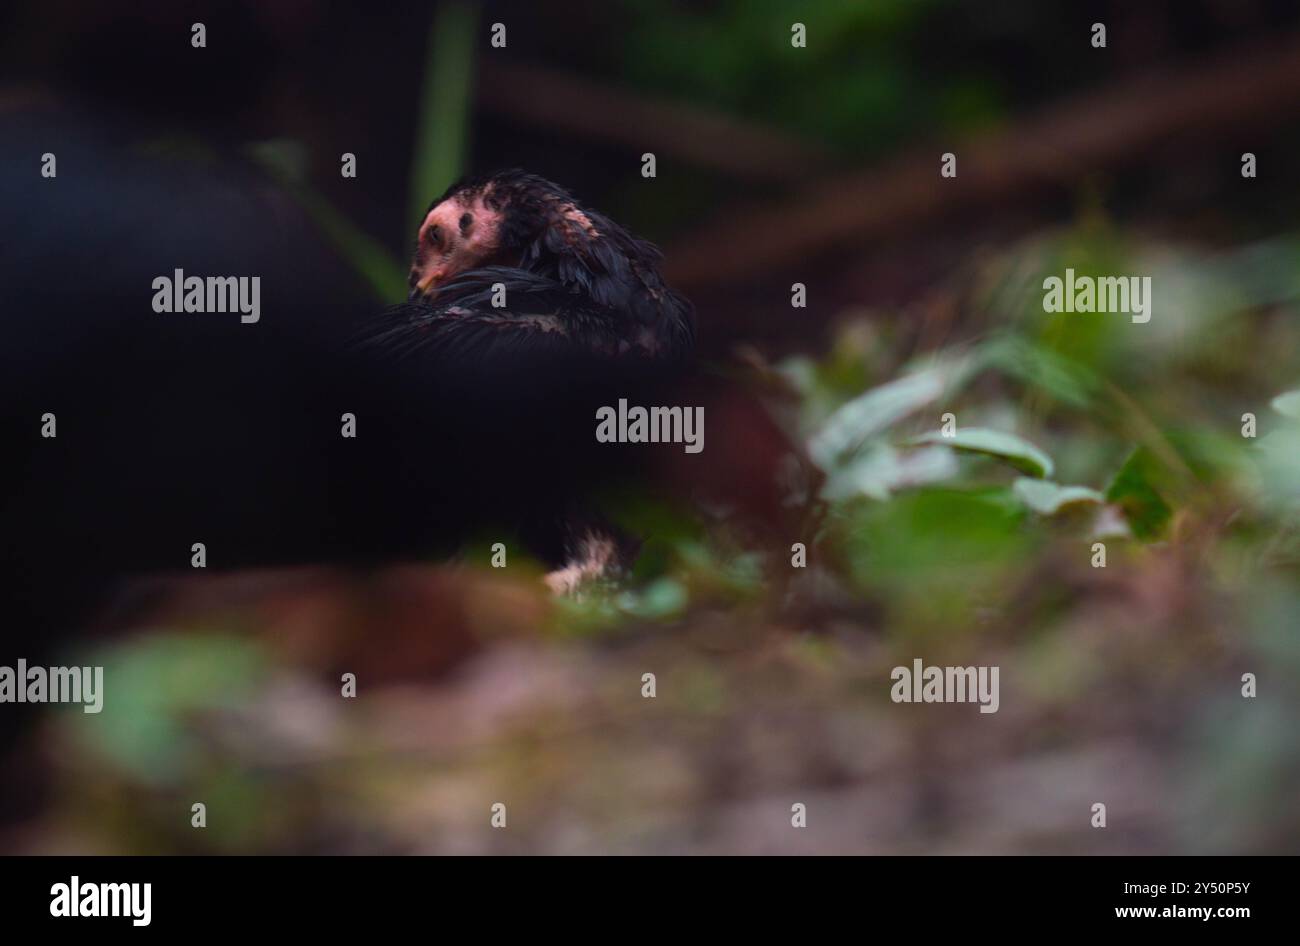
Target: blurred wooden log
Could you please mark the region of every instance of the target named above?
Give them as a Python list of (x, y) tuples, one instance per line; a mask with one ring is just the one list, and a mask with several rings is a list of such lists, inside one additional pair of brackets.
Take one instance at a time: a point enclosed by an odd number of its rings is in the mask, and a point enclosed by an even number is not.
[[(668, 249), (666, 272), (671, 283), (681, 287), (734, 284), (779, 264), (800, 261), (840, 246), (850, 245), (905, 229), (959, 209), (987, 206), (1069, 184), (1092, 172), (1141, 161), (1153, 146), (1172, 139), (1215, 139), (1214, 146), (1223, 149), (1225, 170), (1240, 159), (1236, 142), (1222, 139), (1225, 131), (1283, 121), (1288, 108), (1300, 104), (1300, 40), (1290, 37), (1286, 43), (1245, 47), (1199, 67), (1130, 79), (1053, 107), (1046, 113), (1003, 131), (956, 143), (916, 150), (884, 166), (828, 178), (809, 175), (815, 186), (781, 203), (731, 209)], [(958, 156), (958, 177), (940, 178), (940, 155), (951, 150)]]
[(638, 154), (647, 151), (672, 155), (699, 166), (754, 180), (795, 180), (831, 165), (829, 151), (755, 124), (690, 105), (645, 98), (640, 95), (538, 67), (496, 64), (480, 68), (477, 102), (482, 108), (550, 129), (635, 147)]

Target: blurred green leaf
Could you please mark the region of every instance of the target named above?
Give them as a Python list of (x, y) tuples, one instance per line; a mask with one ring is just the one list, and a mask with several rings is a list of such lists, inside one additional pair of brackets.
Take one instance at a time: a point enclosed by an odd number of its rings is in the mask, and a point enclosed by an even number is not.
[(640, 592), (625, 592), (619, 599), (619, 605), (625, 613), (638, 617), (653, 620), (664, 620), (680, 615), (686, 608), (689, 602), (689, 595), (682, 583), (670, 577), (665, 576), (658, 579)]
[(384, 246), (359, 229), (320, 196), (301, 187), (296, 196), (326, 236), (372, 288), (378, 297), (388, 303), (405, 298), (407, 287), (405, 266), (388, 252)]
[(1021, 569), (1037, 538), (1022, 526), (1027, 513), (1007, 488), (973, 490), (927, 487), (899, 495), (886, 503), (861, 502), (840, 507), (831, 532), (849, 563), (851, 577), (858, 587), (874, 595), (890, 613), (889, 625), (897, 634), (926, 633), (958, 635), (972, 628), (972, 608), (1007, 593), (1013, 585), (1007, 576)]
[(410, 200), (413, 230), (423, 218), (429, 204), (463, 173), (467, 153), (468, 121), (474, 53), (482, 39), (475, 37), (479, 19), (479, 5), (465, 0), (449, 0), (439, 5), (430, 30), (418, 113), (415, 117), (416, 137), (411, 169)]
[(1300, 509), (1300, 426), (1288, 424), (1259, 439), (1256, 457), (1265, 502), (1278, 513), (1291, 514)]
[(1162, 477), (1158, 463), (1146, 448), (1138, 448), (1131, 454), (1106, 491), (1105, 499), (1120, 506), (1135, 537), (1143, 541), (1152, 541), (1163, 537), (1173, 512), (1154, 485)]
[(990, 366), (1020, 380), (1025, 384), (1046, 392), (1058, 400), (1077, 408), (1085, 408), (1089, 406), (1098, 387), (1095, 373), (1085, 365), (1062, 353), (1029, 341), (1019, 336), (1007, 334), (993, 339), (984, 345), (984, 354)]
[(1075, 486), (1065, 486), (1046, 480), (1021, 477), (1012, 484), (1013, 494), (1033, 510), (1044, 515), (1054, 515), (1066, 506), (1078, 504), (1096, 504), (1104, 501), (1104, 496), (1099, 492), (1090, 488)]
[(206, 758), (207, 748), (195, 720), (204, 714), (235, 706), (255, 692), (267, 672), (266, 654), (253, 642), (230, 635), (156, 633), (116, 645), (96, 658), (112, 686), (100, 714), (72, 717), (78, 736), (91, 752), (140, 781), (152, 784), (167, 784), (191, 776)]
[(1271, 404), (1273, 409), (1286, 416), (1300, 420), (1300, 390), (1294, 390), (1279, 395), (1272, 400)]
[(903, 488), (940, 482), (957, 474), (958, 466), (951, 451), (936, 447), (902, 451), (888, 444), (879, 444), (829, 473), (822, 491), (822, 498), (833, 501), (861, 495), (880, 500), (887, 499), (893, 491)]
[(950, 387), (960, 384), (967, 373), (965, 362), (957, 363), (941, 363), (876, 387), (849, 401), (836, 410), (809, 443), (810, 457), (824, 469), (828, 469), (843, 456), (862, 447), (868, 439), (886, 430), (896, 422), (941, 397)]
[(954, 449), (985, 454), (996, 457), (1029, 474), (1040, 478), (1050, 476), (1053, 471), (1053, 462), (1049, 456), (1031, 443), (1015, 435), (1004, 432), (982, 428), (966, 428), (957, 430), (953, 436), (945, 436), (939, 431), (930, 432), (916, 439), (915, 443), (933, 443), (948, 446)]

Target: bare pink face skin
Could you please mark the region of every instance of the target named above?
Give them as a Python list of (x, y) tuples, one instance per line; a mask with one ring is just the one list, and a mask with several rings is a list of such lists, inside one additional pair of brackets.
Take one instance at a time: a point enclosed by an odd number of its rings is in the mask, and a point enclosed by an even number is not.
[(502, 213), (487, 206), (484, 201), (486, 192), (471, 197), (453, 196), (431, 209), (419, 228), (417, 248), (409, 279), (412, 290), (426, 298), (432, 297), (440, 286), (458, 274), (490, 263), (499, 250), (498, 233)]

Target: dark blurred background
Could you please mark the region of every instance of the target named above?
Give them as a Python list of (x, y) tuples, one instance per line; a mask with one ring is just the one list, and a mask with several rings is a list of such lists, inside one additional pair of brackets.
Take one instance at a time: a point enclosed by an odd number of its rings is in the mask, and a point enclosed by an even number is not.
[[(94, 592), (93, 635), (69, 659), (106, 664), (113, 690), (100, 717), (65, 708), (43, 715), (14, 769), (27, 789), (4, 846), (23, 851), (635, 852), (1277, 852), (1294, 850), (1300, 542), (1297, 513), (1300, 261), (1296, 176), (1300, 154), (1300, 8), (1284, 0), (744, 2), (102, 3), (47, 1), (0, 13), (0, 123), (4, 157), (11, 407), (75, 374), (89, 391), (130, 387), (102, 357), (93, 380), (67, 352), (123, 337), (121, 325), (56, 319), (29, 303), (43, 292), (130, 293), (164, 251), (181, 244), (230, 271), (280, 273), (300, 292), (262, 350), (248, 351), (238, 324), (162, 329), (193, 349), (213, 413), (260, 377), (309, 402), (332, 389), (310, 354), (374, 307), (400, 298), (417, 214), (459, 174), (519, 166), (553, 179), (665, 250), (668, 280), (697, 304), (704, 363), (765, 403), (824, 479), (815, 527), (762, 545), (729, 528), (726, 514), (622, 497), (621, 519), (647, 542), (630, 583), (580, 600), (550, 600), (531, 565), (504, 574), (412, 553), (409, 564), (361, 574), (308, 559), (201, 579), (162, 573)], [(890, 704), (889, 668), (914, 659), (1002, 665), (1002, 710)], [(1157, 288), (1153, 322), (1043, 313), (1041, 279), (1070, 267), (1083, 274), (1151, 274)], [(66, 549), (41, 546), (38, 462), (6, 478), (7, 573), (62, 564)], [(917, 446), (950, 409), (962, 423), (1017, 437), (996, 449)], [(24, 598), (16, 623), (39, 622), (64, 585), (94, 584), (97, 563)], [(42, 151), (61, 152), (57, 222), (36, 171)], [(294, 464), (267, 461), (257, 474), (294, 505)], [(84, 207), (102, 208), (83, 245), (66, 243)], [(118, 445), (123, 470), (147, 468), (147, 444)], [(248, 442), (310, 453), (270, 425)], [(339, 700), (339, 673), (358, 672), (365, 699)], [(510, 802), (510, 831), (488, 828), (489, 805)], [(811, 548), (807, 571), (785, 569), (793, 541)], [(242, 501), (234, 486), (210, 507), (215, 522)], [(809, 829), (791, 832), (790, 803), (810, 804)], [(189, 827), (193, 801), (209, 804), (210, 828)], [(1088, 826), (1094, 802), (1110, 805), (1111, 828)], [(1241, 697), (1241, 673), (1260, 675), (1259, 699)], [(658, 673), (660, 697), (640, 698), (645, 671)], [(957, 178), (939, 178), (942, 153), (957, 154)], [(1109, 544), (1106, 569), (1090, 564), (1094, 540)], [(339, 176), (342, 153), (356, 154), (357, 179)], [(790, 307), (793, 282), (807, 285), (808, 307)], [(190, 47), (193, 22), (206, 24), (207, 48)], [(794, 21), (807, 25), (807, 48), (790, 45)], [(492, 23), (506, 24), (506, 48), (490, 46)], [(1242, 178), (1242, 153), (1256, 155), (1258, 176)], [(157, 405), (181, 424), (192, 404)], [(644, 152), (657, 156), (655, 179), (640, 176)], [(1258, 438), (1241, 436), (1245, 413), (1258, 418)], [(55, 360), (69, 375), (36, 376)]]
[[(775, 3), (498, 3), (353, 5), (287, 1), (271, 3), (18, 4), (7, 12), (2, 50), (7, 106), (59, 106), (130, 141), (245, 161), (254, 154), (301, 185), (350, 239), (375, 242), (395, 263), (407, 257), (413, 213), (463, 171), (522, 166), (567, 185), (587, 201), (670, 248), (680, 239), (691, 257), (669, 259), (691, 290), (728, 289), (719, 313), (702, 321), (709, 347), (723, 347), (744, 331), (794, 345), (816, 334), (762, 303), (793, 272), (819, 276), (818, 318), (845, 300), (900, 304), (953, 261), (935, 237), (961, 242), (973, 231), (1003, 233), (1069, 217), (1093, 204), (1120, 218), (1178, 213), (1184, 226), (1211, 232), (1229, 210), (1263, 232), (1284, 227), (1295, 210), (1288, 191), (1266, 184), (1239, 189), (1230, 208), (1207, 205), (1205, 189), (1252, 149), (1268, 170), (1281, 170), (1295, 149), (1294, 90), (1283, 83), (1300, 13), (1285, 0), (1107, 3), (889, 1), (874, 3), (812, 2), (790, 11)], [(1006, 180), (981, 195), (919, 197), (876, 221), (869, 206), (850, 209), (860, 217), (820, 230), (805, 220), (827, 188), (849, 197), (856, 172), (906, 185), (881, 173), (902, 155), (936, 156), (976, 142), (1040, 150), (1033, 173), (1020, 173), (1028, 159), (1002, 154)], [(757, 250), (709, 244), (740, 235), (752, 238), (772, 265), (739, 273), (734, 262), (710, 272), (710, 254), (744, 262)], [(812, 39), (799, 50), (773, 24), (797, 15)], [(396, 276), (360, 244), (347, 244), (375, 281)], [(652, 187), (634, 173), (644, 151), (657, 153), (661, 169)], [(743, 208), (757, 212), (761, 235), (724, 227)], [(184, 41), (193, 22), (205, 22), (211, 39), (201, 54)], [(344, 151), (358, 155), (359, 179), (344, 180), (337, 171)], [(506, 48), (481, 42), (496, 21), (508, 26)], [(1105, 50), (1086, 42), (1094, 21), (1108, 26)], [(1072, 154), (1070, 132), (1087, 135), (1088, 150)], [(918, 240), (936, 261), (914, 266)]]

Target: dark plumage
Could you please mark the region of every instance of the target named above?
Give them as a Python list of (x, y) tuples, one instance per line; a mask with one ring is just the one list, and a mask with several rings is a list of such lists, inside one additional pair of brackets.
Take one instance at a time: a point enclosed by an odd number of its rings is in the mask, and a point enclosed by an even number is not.
[[(374, 340), (397, 351), (446, 346), (462, 356), (489, 355), (525, 349), (539, 357), (553, 351), (580, 351), (601, 357), (634, 356), (676, 364), (690, 357), (694, 339), (693, 311), (688, 303), (665, 285), (657, 269), (662, 256), (652, 244), (637, 238), (605, 216), (581, 207), (566, 190), (537, 176), (514, 170), (459, 182), (431, 204), (417, 242), (408, 303), (389, 310), (372, 332)], [(420, 287), (423, 239), (431, 221), (456, 219), (460, 246), (443, 255), (436, 288), (423, 292)], [(465, 220), (481, 230), (490, 229), (491, 237), (472, 247), (475, 231), (466, 232)], [(493, 305), (495, 287), (504, 288), (504, 306)], [(457, 250), (465, 259), (458, 267)]]
[[(537, 176), (514, 170), (460, 182), (431, 204), (417, 236), (408, 302), (392, 307), (363, 330), (361, 349), (382, 353), (417, 383), (422, 375), (429, 379), (429, 397), (469, 407), (481, 432), (510, 439), (523, 457), (546, 458), (545, 464), (530, 463), (529, 478), (495, 485), (490, 472), (473, 471), (475, 490), (493, 489), (495, 510), (530, 539), (531, 549), (553, 565), (571, 565), (597, 534), (601, 549), (630, 546), (600, 521), (583, 494), (618, 477), (632, 452), (594, 443), (595, 409), (624, 399), (657, 402), (690, 359), (695, 335), (691, 305), (665, 285), (658, 271), (659, 251), (604, 216), (580, 206), (566, 190)], [(481, 444), (480, 466), (493, 469), (491, 444)]]

